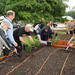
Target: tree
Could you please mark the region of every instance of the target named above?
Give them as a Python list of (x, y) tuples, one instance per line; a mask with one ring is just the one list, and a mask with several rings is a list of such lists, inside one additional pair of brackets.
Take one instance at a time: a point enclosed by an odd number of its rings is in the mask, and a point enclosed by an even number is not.
[(75, 11), (68, 11), (70, 12), (66, 12), (66, 16), (71, 16), (74, 20), (75, 18)]
[(49, 22), (47, 21), (52, 20), (52, 22), (55, 18), (56, 17), (60, 17), (58, 16), (62, 17), (60, 16), (64, 15), (66, 7), (66, 4), (62, 2), (64, 1), (62, 0), (5, 0), (7, 1), (4, 0), (0, 0), (0, 3), (3, 3), (3, 1), (5, 2), (2, 7), (2, 5), (1, 4), (1, 9), (3, 6), (3, 10), (1, 11), (1, 15), (3, 11), (3, 14), (7, 12), (5, 11), (11, 10), (15, 11), (16, 15), (15, 20), (21, 20), (26, 21), (29, 22), (27, 21), (32, 22), (34, 20), (38, 22), (39, 22), (42, 17), (44, 17), (46, 22)]
[(5, 15), (5, 11), (4, 11), (6, 3), (6, 0), (0, 0), (0, 15)]

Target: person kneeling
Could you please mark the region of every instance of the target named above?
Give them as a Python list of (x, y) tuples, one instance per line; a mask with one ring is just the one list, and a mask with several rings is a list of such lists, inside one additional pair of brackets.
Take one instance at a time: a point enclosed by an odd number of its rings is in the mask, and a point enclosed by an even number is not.
[(50, 41), (50, 37), (52, 40), (52, 31), (49, 26), (46, 26), (44, 27), (39, 31), (38, 36), (39, 40), (41, 43), (45, 41), (46, 45), (48, 41), (49, 43)]

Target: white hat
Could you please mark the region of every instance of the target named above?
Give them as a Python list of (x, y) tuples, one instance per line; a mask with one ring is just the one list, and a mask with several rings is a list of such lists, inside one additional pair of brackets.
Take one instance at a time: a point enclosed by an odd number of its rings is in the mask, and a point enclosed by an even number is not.
[(32, 25), (30, 24), (26, 24), (25, 28), (26, 27), (29, 28), (29, 29), (32, 33), (34, 30)]
[(12, 28), (10, 26), (10, 22), (4, 19), (2, 23), (3, 24), (7, 26), (8, 28)]

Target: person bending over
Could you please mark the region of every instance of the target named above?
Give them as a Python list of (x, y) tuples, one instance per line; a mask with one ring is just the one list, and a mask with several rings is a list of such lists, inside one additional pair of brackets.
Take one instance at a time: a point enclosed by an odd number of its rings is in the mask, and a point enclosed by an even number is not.
[(16, 47), (19, 54), (22, 50), (22, 43), (25, 44), (25, 42), (23, 38), (24, 35), (28, 35), (28, 36), (31, 42), (32, 41), (33, 43), (33, 40), (30, 34), (30, 30), (31, 32), (35, 31), (33, 30), (33, 26), (29, 24), (28, 23), (25, 27), (21, 27), (16, 29), (13, 34), (15, 40), (18, 44), (18, 47)]
[(48, 25), (44, 27), (39, 31), (38, 36), (40, 42), (43, 41), (50, 41), (50, 37), (52, 40), (52, 31)]

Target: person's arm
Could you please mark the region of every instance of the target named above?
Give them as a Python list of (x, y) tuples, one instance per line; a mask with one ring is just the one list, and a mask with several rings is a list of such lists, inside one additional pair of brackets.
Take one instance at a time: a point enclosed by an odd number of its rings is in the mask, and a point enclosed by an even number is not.
[(34, 42), (31, 36), (28, 36), (30, 40), (30, 41)]
[(8, 28), (7, 34), (7, 38), (9, 38), (9, 39), (14, 46), (17, 47), (18, 45), (14, 39), (12, 31), (9, 29)]
[(41, 41), (41, 36), (38, 34), (39, 41)]
[(70, 31), (74, 30), (74, 28), (72, 28), (72, 29), (68, 27), (69, 32)]
[(70, 43), (74, 38), (74, 34), (68, 42), (69, 45)]
[(19, 40), (24, 44), (25, 44), (25, 42), (23, 38), (24, 37), (19, 36)]
[(49, 37), (47, 41), (50, 41), (50, 39)]
[[(26, 44), (23, 38), (23, 37), (20, 36), (19, 38), (22, 43), (25, 44)], [(28, 36), (31, 42), (32, 41), (33, 43), (33, 40), (31, 36)]]
[(42, 28), (38, 33), (38, 37), (40, 42), (41, 42), (41, 35), (43, 34), (44, 28)]
[(8, 30), (8, 27), (4, 24), (2, 24), (1, 27), (7, 30)]

